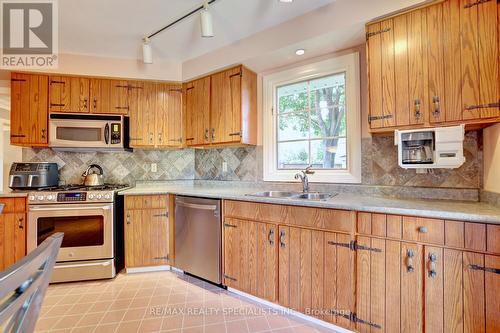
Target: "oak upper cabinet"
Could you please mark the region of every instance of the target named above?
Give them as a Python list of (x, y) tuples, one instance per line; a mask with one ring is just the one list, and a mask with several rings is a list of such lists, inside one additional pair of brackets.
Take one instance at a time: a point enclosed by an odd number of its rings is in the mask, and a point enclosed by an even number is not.
[(12, 73), (11, 80), (11, 128), (10, 141), (12, 145), (40, 147), (47, 146), (48, 140), (48, 76), (44, 75), (37, 75)]
[(155, 122), (156, 127), (155, 134), (156, 147), (181, 147), (183, 144), (183, 120), (184, 122), (182, 103), (182, 85), (178, 84), (173, 84), (159, 83), (157, 86), (156, 97), (157, 95)]
[(0, 271), (4, 270), (22, 258), (26, 255), (26, 202), (25, 198), (0, 198), (0, 203), (5, 204), (4, 210), (0, 217)]
[(72, 112), (71, 93), (72, 93), (71, 86), (71, 77), (61, 76), (50, 76), (49, 81), (49, 112)]
[(125, 266), (128, 268), (149, 266), (168, 265), (170, 262), (170, 250), (169, 243), (170, 238), (169, 199), (167, 195), (155, 195), (153, 196), (127, 196), (125, 199)]
[(256, 106), (256, 88), (257, 81), (256, 74), (243, 66), (237, 66), (237, 67), (211, 75), (211, 95), (210, 118), (210, 140), (212, 144), (235, 143), (252, 144), (256, 144), (256, 117), (257, 113)]
[(110, 108), (108, 113), (122, 114), (127, 115), (129, 112), (129, 91), (140, 89), (140, 87), (138, 88), (136, 83), (131, 84), (127, 81), (123, 80), (110, 80)]
[(500, 23), (498, 6), (496, 1), (484, 1), (460, 0), (460, 14), (461, 48), (461, 54), (462, 105), (463, 119), (475, 119), (496, 118), (500, 116), (500, 80), (499, 27)]
[(187, 146), (199, 146), (211, 143), (210, 142), (209, 136), (210, 126), (210, 86), (211, 84), (210, 77), (206, 77), (201, 79), (196, 80), (183, 84), (184, 104), (186, 119), (186, 142)]
[(382, 132), (397, 128), (413, 128), (451, 125), (463, 123), (473, 125), (500, 122), (500, 100), (499, 16), (496, 1), (448, 0), (419, 8), (379, 21), (367, 24), (367, 53), (369, 84), (370, 127), (373, 132)]
[(354, 312), (354, 255), (350, 248), (351, 240), (350, 235), (284, 226), (279, 226), (279, 304), (346, 328), (354, 328), (353, 323), (349, 318)]
[(115, 109), (111, 107), (111, 80), (106, 79), (90, 78), (90, 113), (104, 114), (115, 113)]

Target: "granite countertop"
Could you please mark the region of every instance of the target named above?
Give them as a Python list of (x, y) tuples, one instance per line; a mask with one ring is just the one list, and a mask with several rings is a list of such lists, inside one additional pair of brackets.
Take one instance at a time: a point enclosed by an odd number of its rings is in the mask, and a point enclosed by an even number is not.
[(248, 187), (236, 186), (229, 181), (226, 186), (207, 186), (200, 184), (139, 184), (135, 187), (120, 191), (119, 195), (139, 195), (170, 194), (245, 201), (315, 207), (340, 209), (379, 213), (385, 213), (443, 219), (500, 224), (500, 208), (481, 202), (468, 202), (445, 200), (430, 200), (402, 199), (350, 193), (340, 193), (332, 198), (324, 201), (278, 198), (267, 198), (248, 196), (250, 194), (265, 190)]
[(0, 192), (0, 198), (4, 197), (27, 197), (28, 193), (26, 190), (26, 192), (2, 191), (4, 192)]

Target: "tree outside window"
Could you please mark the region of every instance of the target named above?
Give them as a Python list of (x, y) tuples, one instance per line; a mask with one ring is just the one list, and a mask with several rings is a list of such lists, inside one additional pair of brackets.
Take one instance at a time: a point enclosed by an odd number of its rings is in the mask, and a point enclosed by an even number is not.
[(275, 108), (277, 112), (277, 169), (301, 169), (311, 165), (316, 169), (348, 169), (347, 160), (346, 96), (345, 92), (346, 72), (340, 72), (332, 75), (277, 87), (277, 104)]

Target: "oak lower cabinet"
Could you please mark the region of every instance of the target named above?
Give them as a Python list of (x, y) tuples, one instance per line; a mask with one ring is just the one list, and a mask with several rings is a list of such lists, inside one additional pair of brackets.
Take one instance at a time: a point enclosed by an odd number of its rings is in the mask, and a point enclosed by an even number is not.
[(279, 226), (279, 304), (284, 306), (335, 324), (347, 328), (355, 328), (349, 318), (354, 311), (354, 290), (355, 286), (354, 263), (354, 255), (350, 248), (352, 238), (349, 234), (344, 234), (292, 227)]
[(166, 195), (156, 195), (154, 196), (126, 196), (125, 201), (125, 266), (129, 268), (151, 266), (170, 265), (170, 230), (169, 207), (169, 197)]
[(500, 303), (497, 296), (500, 285), (500, 256), (490, 255), (399, 241), (361, 236), (357, 238), (357, 245), (368, 250), (357, 250), (356, 261), (357, 270), (356, 283), (356, 304), (357, 330), (363, 332), (498, 332), (500, 328)]
[(15, 145), (24, 146), (43, 147), (48, 145), (48, 76), (44, 75), (34, 75), (28, 74), (12, 73), (11, 78), (11, 123), (10, 144)]
[(224, 224), (224, 284), (228, 286), (273, 302), (277, 301), (278, 285), (277, 277), (278, 271), (277, 225), (244, 220), (226, 218)]
[(0, 198), (0, 202), (5, 205), (3, 212), (0, 216), (0, 271), (2, 271), (24, 257), (26, 254), (26, 198)]

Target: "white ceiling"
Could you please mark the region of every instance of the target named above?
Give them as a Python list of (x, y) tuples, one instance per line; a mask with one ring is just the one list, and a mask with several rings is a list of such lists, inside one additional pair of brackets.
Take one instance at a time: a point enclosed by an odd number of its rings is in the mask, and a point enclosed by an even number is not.
[[(137, 59), (141, 57), (141, 39), (200, 5), (202, 0), (145, 0), (141, 1), (131, 0), (65, 0), (59, 2), (59, 53), (66, 53)], [(219, 0), (212, 5), (212, 12), (216, 37), (205, 39), (200, 37), (200, 29), (198, 15), (194, 15), (156, 36), (152, 41), (155, 60), (170, 59), (182, 62), (199, 56), (284, 22), (325, 5), (335, 2), (335, 0), (296, 0), (291, 4), (280, 3), (276, 0)]]

